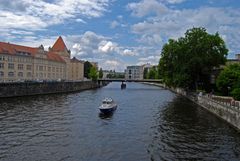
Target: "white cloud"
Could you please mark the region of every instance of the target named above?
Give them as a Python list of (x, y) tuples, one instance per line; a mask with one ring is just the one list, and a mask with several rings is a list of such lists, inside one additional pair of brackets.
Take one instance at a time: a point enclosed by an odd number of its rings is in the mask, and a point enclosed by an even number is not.
[[(167, 39), (172, 38), (177, 38), (184, 35), (187, 29), (194, 27), (205, 27), (209, 33), (214, 33), (218, 32), (223, 35), (228, 47), (232, 49), (232, 52), (238, 53), (239, 44), (238, 46), (235, 42), (240, 42), (240, 34), (238, 29), (240, 24), (240, 13), (237, 9), (231, 8), (202, 7), (197, 9), (183, 9), (179, 10), (175, 9), (168, 9), (164, 14), (146, 18), (142, 21), (132, 25), (131, 29), (133, 33), (139, 35), (140, 39), (137, 39), (137, 41), (150, 45), (158, 44), (162, 47), (162, 42), (166, 42)], [(132, 13), (138, 12), (138, 9), (132, 8)]]
[(137, 55), (135, 52), (129, 49), (125, 49), (124, 51), (123, 49), (122, 55), (135, 56)]
[(113, 29), (120, 25), (120, 23), (114, 20), (114, 21), (111, 22), (110, 27), (111, 28)]
[(110, 0), (61, 0), (50, 2), (43, 0), (14, 0), (10, 1), (0, 0), (0, 22), (5, 22), (0, 24), (0, 29), (6, 28), (19, 29), (38, 30), (43, 29), (49, 26), (62, 23), (67, 20), (71, 20), (76, 19), (75, 21), (85, 23), (85, 21), (78, 17), (86, 18), (99, 17), (103, 15), (103, 13), (107, 11), (106, 8), (109, 6)]
[(109, 59), (111, 60), (104, 60), (99, 62), (101, 63), (100, 67), (107, 70), (123, 71), (124, 71), (125, 67), (126, 69), (126, 64), (120, 60), (113, 60)]
[(172, 4), (177, 4), (187, 1), (185, 0), (161, 0), (164, 2), (168, 1), (166, 2)]
[(163, 4), (159, 2), (156, 0), (141, 0), (140, 2), (136, 3), (129, 3), (127, 6), (128, 9), (131, 10), (132, 10), (132, 15), (135, 16), (139, 17), (143, 17), (149, 14), (155, 14), (160, 15), (166, 12), (167, 12), (168, 8)]
[(145, 35), (142, 35), (140, 40), (137, 40), (141, 43), (142, 43), (154, 46), (154, 45), (158, 45), (162, 43), (162, 40), (161, 35), (157, 34), (151, 34), (153, 35), (149, 34), (151, 35), (143, 34)]
[(85, 24), (88, 23), (82, 19), (78, 18), (77, 20), (76, 18), (76, 22), (79, 22)]
[(110, 41), (104, 41), (106, 40), (102, 41), (99, 43), (98, 51), (99, 50), (101, 52), (106, 53), (110, 53), (114, 51), (116, 51), (117, 47), (117, 44)]
[(141, 65), (149, 63), (153, 65), (154, 65), (158, 64), (160, 57), (161, 56), (155, 55), (151, 55), (151, 56), (139, 58), (138, 61), (140, 61), (136, 64)]

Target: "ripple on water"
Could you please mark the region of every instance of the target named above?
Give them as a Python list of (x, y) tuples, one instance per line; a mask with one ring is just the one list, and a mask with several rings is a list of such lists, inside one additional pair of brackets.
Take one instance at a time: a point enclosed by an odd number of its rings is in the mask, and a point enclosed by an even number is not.
[[(240, 148), (240, 139), (239, 134), (225, 123), (187, 100), (178, 96), (166, 90), (157, 87), (134, 83), (127, 83), (127, 90), (121, 90), (119, 83), (112, 83), (101, 89), (85, 91), (78, 93), (28, 97), (0, 100), (0, 160), (69, 160), (73, 161), (80, 160), (87, 160), (91, 161), (104, 160), (118, 161), (129, 160), (170, 160), (239, 160)], [(97, 108), (100, 105), (102, 98), (111, 96), (118, 104), (118, 108), (113, 114), (108, 116), (100, 114)]]

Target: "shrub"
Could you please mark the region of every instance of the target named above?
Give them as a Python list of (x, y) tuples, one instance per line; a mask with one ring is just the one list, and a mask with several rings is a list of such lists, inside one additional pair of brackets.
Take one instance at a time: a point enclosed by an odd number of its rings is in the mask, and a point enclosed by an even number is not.
[(231, 93), (231, 94), (235, 100), (240, 100), (240, 88), (235, 88)]

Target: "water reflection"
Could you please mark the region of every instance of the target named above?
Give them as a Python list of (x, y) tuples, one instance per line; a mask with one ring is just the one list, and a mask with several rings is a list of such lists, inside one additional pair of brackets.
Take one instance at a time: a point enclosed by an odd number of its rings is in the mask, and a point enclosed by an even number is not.
[[(155, 125), (151, 126), (154, 132), (152, 142), (148, 147), (148, 151), (151, 156), (151, 160), (226, 160), (238, 160), (240, 152), (240, 139), (235, 130), (223, 122), (223, 121), (201, 108), (200, 107), (196, 108), (197, 105), (191, 102), (184, 98), (180, 97), (176, 97), (173, 102), (170, 103), (164, 108), (159, 109), (159, 113), (155, 115), (156, 119)], [(229, 144), (233, 144), (233, 148), (232, 145), (228, 146)]]
[(114, 112), (107, 113), (105, 114), (101, 112), (99, 112), (99, 118), (104, 119), (110, 119), (114, 116), (113, 115)]
[[(239, 160), (240, 148), (240, 135), (226, 123), (187, 100), (178, 96), (171, 92), (157, 87), (134, 83), (128, 83), (125, 90), (120, 89), (120, 83), (112, 83), (101, 89), (85, 91), (78, 93), (14, 98), (16, 99), (0, 99), (0, 160), (71, 160), (76, 161), (89, 160), (94, 161), (103, 160), (120, 161), (129, 160), (134, 161), (157, 160), (226, 160)], [(108, 115), (100, 113), (98, 107), (104, 97), (110, 97), (116, 100), (119, 107), (115, 112)]]

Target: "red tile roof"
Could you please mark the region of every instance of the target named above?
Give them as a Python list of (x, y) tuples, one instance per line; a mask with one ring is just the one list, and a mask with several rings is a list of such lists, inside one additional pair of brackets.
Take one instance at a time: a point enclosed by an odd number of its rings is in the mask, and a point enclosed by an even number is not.
[(54, 52), (48, 52), (47, 54), (47, 58), (50, 60), (54, 61), (65, 62), (65, 60), (60, 56), (56, 53)]
[(53, 51), (66, 51), (67, 49), (67, 48), (61, 36), (59, 36), (59, 37), (55, 43), (54, 44), (52, 48)]
[(83, 63), (85, 62), (78, 59), (75, 57), (74, 57), (69, 61), (73, 62), (78, 63), (78, 62)]
[(37, 54), (38, 50), (38, 48), (35, 48), (23, 46), (19, 45), (13, 44), (2, 42), (0, 42), (0, 53), (4, 53), (14, 55), (18, 53), (19, 52), (25, 52), (31, 54), (31, 56), (35, 56), (33, 55)]
[[(36, 48), (24, 46), (13, 44), (2, 42), (0, 42), (0, 54), (5, 54), (16, 55), (21, 53), (28, 54), (30, 56), (35, 57), (35, 55), (39, 52), (39, 48)], [(61, 62), (65, 62), (63, 58), (55, 52), (46, 52), (47, 57), (49, 60)]]

